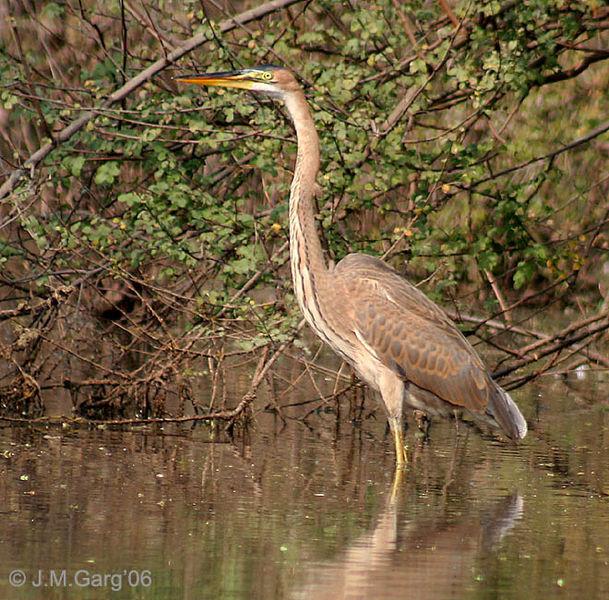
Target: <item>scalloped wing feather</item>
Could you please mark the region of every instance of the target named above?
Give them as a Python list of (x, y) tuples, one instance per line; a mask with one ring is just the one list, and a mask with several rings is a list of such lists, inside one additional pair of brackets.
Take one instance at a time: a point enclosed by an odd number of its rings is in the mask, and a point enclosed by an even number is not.
[(444, 312), (420, 291), (409, 283), (394, 270), (379, 260), (365, 255), (350, 255), (337, 266), (335, 273), (344, 286), (349, 297), (356, 300), (357, 304), (352, 305), (352, 324), (358, 336), (374, 354), (376, 358), (403, 378), (456, 406), (479, 412), (485, 411), (490, 395), (495, 386), (476, 352)]

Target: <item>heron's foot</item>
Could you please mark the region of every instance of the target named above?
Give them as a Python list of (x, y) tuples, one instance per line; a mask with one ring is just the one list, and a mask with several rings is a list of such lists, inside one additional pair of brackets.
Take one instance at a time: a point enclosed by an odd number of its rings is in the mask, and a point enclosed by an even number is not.
[(398, 468), (405, 468), (408, 462), (407, 453), (407, 449), (404, 440), (404, 436), (402, 424), (400, 419), (394, 417), (389, 419), (390, 427), (393, 434), (395, 447), (396, 459), (396, 464)]

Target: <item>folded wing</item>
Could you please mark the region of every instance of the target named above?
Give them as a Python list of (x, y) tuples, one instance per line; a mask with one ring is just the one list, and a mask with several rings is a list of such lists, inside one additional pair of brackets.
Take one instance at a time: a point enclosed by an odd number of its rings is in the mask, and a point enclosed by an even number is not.
[(466, 408), (475, 412), (485, 412), (495, 386), (476, 352), (444, 312), (421, 292), (380, 260), (364, 255), (350, 255), (337, 266), (337, 274), (341, 275), (348, 294), (358, 299), (351, 315), (356, 334), (375, 357), (400, 376), (454, 406)]

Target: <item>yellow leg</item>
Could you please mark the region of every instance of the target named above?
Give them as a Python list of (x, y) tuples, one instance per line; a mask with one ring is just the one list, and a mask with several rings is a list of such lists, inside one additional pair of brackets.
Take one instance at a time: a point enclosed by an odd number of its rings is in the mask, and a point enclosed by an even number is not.
[(392, 484), (390, 497), (389, 498), (389, 504), (394, 505), (398, 502), (401, 490), (404, 469), (396, 465), (396, 467)]
[(392, 416), (389, 420), (391, 430), (393, 434), (395, 447), (397, 468), (403, 468), (406, 466), (408, 461), (406, 447), (404, 442), (403, 429), (401, 420)]

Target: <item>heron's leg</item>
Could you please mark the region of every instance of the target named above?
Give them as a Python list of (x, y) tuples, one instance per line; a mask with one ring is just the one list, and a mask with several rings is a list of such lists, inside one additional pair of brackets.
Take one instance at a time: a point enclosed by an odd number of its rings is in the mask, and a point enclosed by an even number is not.
[(397, 465), (396, 467), (391, 488), (391, 492), (389, 498), (389, 506), (395, 506), (398, 502), (401, 490), (403, 477), (404, 469)]
[(404, 440), (403, 424), (401, 416), (388, 418), (394, 441), (397, 467), (405, 467), (408, 461), (406, 447)]
[(388, 369), (379, 376), (379, 386), (382, 397), (388, 416), (388, 420), (394, 441), (397, 466), (404, 467), (407, 463), (407, 456), (406, 447), (404, 442), (403, 421), (403, 411), (404, 397), (407, 391), (405, 382), (393, 372)]

